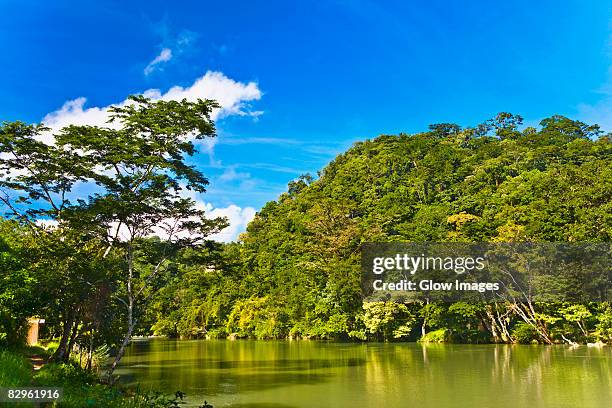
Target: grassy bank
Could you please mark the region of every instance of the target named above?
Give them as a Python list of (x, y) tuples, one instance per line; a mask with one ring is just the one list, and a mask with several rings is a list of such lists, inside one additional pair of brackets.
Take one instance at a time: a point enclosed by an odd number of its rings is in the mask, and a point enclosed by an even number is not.
[(0, 350), (0, 387), (24, 386), (30, 384), (31, 380), (31, 367), (26, 357), (15, 353), (4, 350)]
[[(166, 396), (160, 393), (144, 393), (137, 389), (130, 389), (117, 386), (111, 386), (101, 383), (97, 375), (74, 364), (46, 364), (39, 371), (34, 371), (29, 357), (38, 356), (48, 357), (50, 350), (38, 347), (29, 347), (15, 350), (0, 350), (0, 387), (58, 387), (63, 388), (63, 396), (60, 401), (44, 405), (50, 407), (65, 407), (69, 408), (98, 407), (121, 408), (140, 408), (147, 407), (154, 408), (177, 407), (183, 398), (183, 394), (179, 392), (173, 396)], [(14, 405), (10, 406), (29, 407), (35, 404), (24, 404)], [(208, 408), (212, 408), (209, 404)]]

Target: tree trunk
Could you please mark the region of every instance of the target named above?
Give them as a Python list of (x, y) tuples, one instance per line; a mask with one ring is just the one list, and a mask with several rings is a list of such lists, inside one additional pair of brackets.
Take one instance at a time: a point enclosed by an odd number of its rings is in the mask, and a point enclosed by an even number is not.
[(514, 343), (515, 341), (509, 332), (508, 325), (507, 316), (509, 312), (507, 306), (505, 315), (500, 315), (499, 308), (498, 309), (499, 303), (495, 303), (495, 319), (497, 323), (501, 329), (502, 336), (502, 340), (506, 342)]
[(516, 314), (523, 319), (524, 323), (525, 322), (534, 328), (542, 340), (547, 344), (551, 345), (553, 342), (549, 334), (547, 329), (544, 325), (539, 322), (536, 316), (535, 310), (530, 301), (525, 304), (520, 304), (516, 303), (512, 305), (512, 307)]
[(73, 325), (72, 331), (63, 359), (64, 363), (69, 361), (70, 354), (72, 351), (74, 347), (74, 345), (78, 336), (78, 329), (79, 323), (76, 319)]
[(70, 313), (68, 317), (64, 322), (62, 333), (58, 347), (49, 359), (50, 362), (63, 362), (69, 340), (74, 322), (73, 313)]
[[(426, 330), (427, 316), (423, 316), (423, 321), (421, 327), (421, 337), (423, 338), (426, 334)], [(427, 297), (426, 301), (426, 305), (430, 304), (429, 303), (429, 299)]]
[(492, 310), (493, 309), (492, 305), (488, 304), (485, 308), (486, 312), (486, 316), (483, 316), (482, 320), (483, 324), (491, 334), (495, 343), (500, 343), (502, 340), (499, 333), (500, 329), (498, 325)]
[(120, 347), (111, 366), (109, 368), (107, 372), (107, 380), (110, 385), (114, 382), (113, 373), (124, 354), (127, 346), (130, 342), (136, 323), (134, 316), (134, 309), (135, 303), (133, 283), (134, 274), (133, 263), (133, 249), (132, 245), (128, 245), (127, 250), (128, 277), (127, 284), (128, 303), (126, 303), (127, 311), (128, 328)]
[(124, 354), (128, 344), (130, 343), (133, 332), (135, 326), (135, 322), (133, 318), (133, 301), (130, 297), (129, 301), (128, 312), (128, 329), (125, 335), (121, 345), (113, 362), (107, 372), (107, 380), (110, 385), (114, 382), (113, 375), (114, 370), (115, 370)]
[(90, 336), (88, 350), (86, 365), (85, 369), (89, 370), (93, 369), (92, 368), (93, 350), (94, 334), (94, 329), (90, 330)]

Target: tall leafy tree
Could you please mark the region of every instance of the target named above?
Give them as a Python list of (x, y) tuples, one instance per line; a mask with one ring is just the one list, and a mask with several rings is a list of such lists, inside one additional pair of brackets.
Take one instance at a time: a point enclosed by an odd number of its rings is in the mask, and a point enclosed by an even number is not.
[[(107, 243), (106, 255), (115, 248), (125, 255), (124, 270), (118, 282), (122, 290), (117, 299), (126, 307), (126, 332), (108, 373), (110, 379), (132, 337), (138, 321), (136, 313), (150, 298), (150, 290), (170, 263), (170, 258), (179, 247), (200, 245), (207, 236), (227, 226), (224, 219), (207, 219), (203, 209), (197, 207), (193, 199), (184, 195), (185, 191), (204, 192), (209, 180), (185, 159), (196, 152), (192, 140), (215, 136), (215, 127), (210, 115), (218, 106), (213, 100), (183, 101), (152, 101), (142, 96), (132, 96), (128, 105), (111, 108), (111, 123), (118, 125), (114, 127), (68, 126), (57, 137), (58, 146), (62, 149), (80, 152), (79, 161), (88, 164), (86, 177), (95, 182), (99, 190), (70, 209), (66, 217), (73, 225), (99, 231)], [(144, 262), (138, 259), (139, 244), (152, 234), (160, 238), (158, 251)]]
[[(177, 249), (202, 244), (208, 235), (227, 226), (225, 219), (207, 219), (203, 209), (197, 206), (189, 194), (204, 192), (208, 181), (201, 172), (187, 162), (187, 158), (196, 152), (193, 140), (216, 136), (211, 113), (220, 106), (211, 100), (153, 101), (142, 96), (131, 96), (127, 104), (111, 108), (109, 125), (105, 127), (71, 125), (64, 128), (49, 141), (49, 130), (41, 125), (28, 125), (21, 123), (5, 123), (0, 130), (0, 161), (2, 200), (9, 215), (20, 219), (37, 230), (44, 220), (53, 220), (56, 226), (54, 231), (62, 240), (66, 230), (79, 231), (84, 239), (93, 239), (105, 243), (102, 258), (121, 253), (124, 259), (116, 284), (118, 288), (116, 299), (125, 306), (126, 330), (108, 374), (109, 379), (124, 353), (138, 322), (137, 313), (147, 302)], [(150, 236), (157, 236), (159, 240), (155, 251), (142, 250), (143, 241)], [(93, 186), (73, 191), (77, 183)]]

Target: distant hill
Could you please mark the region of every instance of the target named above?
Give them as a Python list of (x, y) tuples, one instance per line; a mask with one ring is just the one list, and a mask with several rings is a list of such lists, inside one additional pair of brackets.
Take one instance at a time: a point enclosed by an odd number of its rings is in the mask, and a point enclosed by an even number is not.
[(429, 131), (418, 134), (383, 135), (375, 139), (357, 143), (322, 170), (316, 180), (307, 175), (289, 184), (288, 190), (275, 201), (267, 203), (250, 224), (242, 238), (249, 271), (243, 286), (245, 295), (267, 296), (278, 301), (289, 315), (287, 319), (296, 333), (319, 335), (350, 329), (352, 313), (362, 305), (358, 302), (359, 245), (368, 241), (610, 241), (612, 236), (612, 146), (609, 135), (603, 135), (599, 128), (558, 116), (543, 120), (539, 130), (530, 127), (519, 131), (520, 116), (500, 114), (476, 128), (463, 129), (453, 124), (431, 125)]
[[(559, 116), (543, 120), (539, 130), (530, 127), (519, 130), (521, 117), (504, 113), (476, 127), (463, 129), (453, 124), (433, 124), (427, 132), (411, 135), (385, 135), (356, 144), (321, 170), (317, 178), (306, 175), (290, 183), (287, 192), (264, 206), (241, 237), (241, 243), (225, 245), (222, 264), (216, 274), (203, 273), (195, 263), (165, 291), (167, 300), (159, 303), (155, 330), (161, 334), (192, 336), (276, 338), (296, 337), (319, 338), (397, 339), (445, 341), (451, 332), (453, 341), (471, 342), (540, 340), (533, 325), (525, 325), (508, 304), (499, 305), (497, 322), (492, 319), (490, 305), (434, 305), (375, 303), (363, 304), (360, 289), (360, 247), (363, 242), (416, 241), (487, 241), (610, 241), (612, 236), (612, 142), (599, 128)], [(603, 338), (612, 332), (612, 308), (591, 309), (591, 327)], [(561, 305), (551, 305), (538, 312), (543, 316), (550, 315), (564, 335), (579, 339), (575, 323), (565, 323)]]

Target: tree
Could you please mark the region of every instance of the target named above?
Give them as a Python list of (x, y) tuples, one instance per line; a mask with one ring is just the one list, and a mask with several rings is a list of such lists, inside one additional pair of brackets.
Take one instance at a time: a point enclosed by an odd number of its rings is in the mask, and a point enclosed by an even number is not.
[[(109, 379), (124, 353), (138, 322), (137, 314), (151, 296), (162, 274), (170, 264), (169, 259), (180, 248), (202, 244), (208, 235), (227, 226), (225, 219), (206, 219), (204, 212), (185, 192), (204, 193), (208, 180), (194, 166), (187, 164), (186, 157), (195, 154), (194, 140), (215, 136), (215, 128), (210, 115), (219, 106), (212, 100), (153, 101), (142, 96), (131, 96), (127, 104), (110, 108), (109, 127), (80, 126), (70, 125), (49, 138), (49, 130), (41, 125), (27, 125), (20, 122), (6, 123), (0, 128), (0, 178), (1, 199), (7, 209), (8, 215), (22, 220), (38, 233), (47, 231), (40, 226), (51, 220), (55, 227), (48, 230), (62, 243), (72, 230), (78, 232), (80, 241), (96, 240), (106, 244), (101, 258), (107, 258), (113, 254), (124, 256), (117, 282), (118, 292), (115, 298), (126, 307), (126, 330), (113, 363), (108, 372)], [(146, 237), (159, 236), (158, 250), (148, 255), (143, 247)], [(71, 191), (76, 183), (91, 184), (93, 192), (84, 196)], [(72, 316), (64, 328), (65, 339), (78, 322)]]
[[(609, 241), (612, 209), (612, 146), (608, 137), (567, 137), (577, 125), (581, 136), (596, 128), (556, 119), (545, 123), (545, 128), (520, 131), (523, 119), (518, 115), (502, 112), (475, 129), (444, 123), (430, 126), (430, 131), (415, 134), (384, 135), (355, 144), (318, 173), (315, 181), (297, 180), (277, 199), (266, 204), (251, 223), (242, 237), (244, 273), (235, 281), (239, 290), (234, 299), (273, 297), (289, 311), (292, 335), (314, 337), (333, 336), (363, 334), (359, 257), (361, 244), (365, 242), (522, 242), (527, 241), (544, 242)], [(556, 342), (558, 311), (516, 293), (516, 297), (486, 304), (457, 306), (451, 310), (433, 299), (420, 312), (423, 332), (448, 327), (453, 340), (515, 342), (513, 329), (521, 319), (540, 341)], [(572, 278), (569, 273), (564, 282)]]
[[(94, 287), (88, 273), (99, 270), (85, 267), (91, 256), (92, 246), (85, 243), (92, 239), (88, 231), (69, 228), (65, 218), (66, 211), (75, 205), (69, 198), (75, 183), (86, 182), (85, 174), (91, 164), (80, 160), (78, 151), (60, 148), (52, 142), (53, 138), (48, 128), (40, 124), (34, 125), (21, 122), (4, 123), (0, 127), (0, 202), (4, 211), (4, 216), (14, 219), (27, 228), (20, 231), (28, 252), (28, 273), (36, 276), (41, 285), (37, 290), (39, 299), (38, 312), (53, 310), (62, 326), (59, 346), (52, 359), (63, 361), (68, 358), (70, 350), (67, 350), (70, 338), (76, 336), (79, 320), (80, 300), (87, 299)], [(54, 319), (49, 319), (52, 325)]]
[(499, 112), (494, 119), (489, 119), (486, 123), (489, 127), (495, 130), (495, 135), (501, 139), (514, 138), (518, 137), (521, 134), (518, 132), (518, 128), (523, 122), (523, 118), (519, 115), (512, 114), (507, 112)]
[(438, 124), (432, 124), (428, 126), (430, 134), (434, 135), (434, 137), (441, 138), (447, 137), (453, 135), (457, 135), (461, 129), (459, 125), (452, 123), (440, 123)]
[(407, 337), (410, 333), (416, 320), (415, 316), (411, 313), (405, 304), (392, 302), (364, 302), (363, 307), (364, 312), (363, 317), (366, 332), (379, 340), (387, 341), (391, 339), (398, 339)]
[[(192, 140), (215, 136), (215, 128), (209, 114), (219, 106), (212, 100), (185, 101), (153, 101), (142, 96), (132, 96), (128, 105), (110, 108), (111, 123), (119, 124), (118, 128), (102, 128), (87, 126), (68, 126), (57, 137), (58, 148), (80, 152), (79, 161), (87, 164), (86, 177), (94, 182), (100, 191), (89, 196), (87, 200), (79, 200), (78, 205), (70, 208), (67, 218), (72, 225), (101, 233), (101, 238), (107, 242), (106, 256), (114, 247), (125, 255), (123, 273), (119, 281), (122, 293), (117, 298), (126, 308), (126, 333), (107, 374), (110, 380), (130, 341), (138, 321), (136, 314), (138, 308), (143, 307), (151, 296), (150, 291), (155, 282), (170, 264), (169, 260), (178, 248), (202, 244), (207, 236), (227, 226), (225, 219), (207, 219), (203, 210), (196, 206), (194, 200), (183, 195), (184, 190), (204, 193), (208, 180), (195, 167), (186, 163), (185, 157), (196, 153)], [(143, 263), (136, 260), (144, 239), (153, 235), (160, 237), (159, 249), (152, 258)]]
[(596, 137), (602, 133), (603, 133), (598, 125), (588, 125), (580, 121), (575, 121), (561, 115), (553, 115), (552, 117), (543, 119), (540, 123), (542, 127), (542, 132), (553, 133), (557, 133), (570, 138), (591, 138)]
[(37, 278), (29, 266), (25, 256), (26, 240), (23, 229), (15, 222), (0, 220), (0, 271), (3, 271), (0, 275), (0, 345), (15, 345), (23, 341), (22, 336), (26, 328), (27, 318), (32, 316), (41, 304), (36, 295)]
[(559, 313), (564, 320), (571, 323), (575, 323), (579, 328), (581, 333), (585, 338), (588, 337), (587, 325), (586, 324), (587, 319), (591, 318), (592, 314), (585, 305), (577, 304), (572, 304), (574, 305), (569, 305), (560, 309)]

